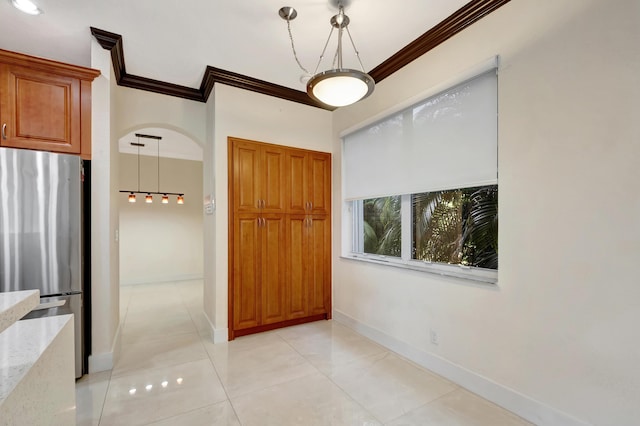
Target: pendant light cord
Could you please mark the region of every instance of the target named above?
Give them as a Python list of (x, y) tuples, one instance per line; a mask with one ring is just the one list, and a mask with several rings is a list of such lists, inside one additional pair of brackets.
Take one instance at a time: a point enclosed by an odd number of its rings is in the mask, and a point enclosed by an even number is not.
[(301, 69), (301, 70), (307, 74), (310, 74), (308, 70), (302, 65), (297, 55), (297, 54), (294, 43), (290, 26), (290, 19), (287, 19), (287, 28), (289, 36), (294, 57), (298, 65)]
[[(333, 30), (334, 32), (334, 27), (331, 27), (330, 33), (325, 44), (317, 64), (315, 69), (313, 75), (316, 75), (323, 59), (327, 48), (332, 36)], [(334, 64), (335, 62), (336, 57), (334, 57)], [(336, 56), (337, 56), (337, 50), (336, 52)]]
[(137, 174), (138, 192), (140, 192), (140, 148), (139, 138), (138, 136), (137, 155)]

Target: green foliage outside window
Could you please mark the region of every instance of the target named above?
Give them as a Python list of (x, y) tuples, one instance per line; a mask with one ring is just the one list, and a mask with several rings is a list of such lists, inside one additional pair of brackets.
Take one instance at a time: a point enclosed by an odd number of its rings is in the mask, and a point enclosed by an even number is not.
[(401, 214), (400, 207), (401, 205), (400, 196), (392, 196), (363, 200), (363, 207), (364, 229), (364, 252), (369, 253), (400, 257), (401, 255)]
[(413, 259), (455, 264), (494, 269), (498, 268), (498, 189), (497, 184), (490, 186), (415, 194), (412, 197), (413, 236)]
[[(498, 189), (497, 185), (415, 194), (411, 196), (412, 216), (412, 259), (442, 263), (457, 264), (490, 269), (498, 269)], [(401, 196), (394, 196), (363, 200), (364, 253), (401, 257)]]

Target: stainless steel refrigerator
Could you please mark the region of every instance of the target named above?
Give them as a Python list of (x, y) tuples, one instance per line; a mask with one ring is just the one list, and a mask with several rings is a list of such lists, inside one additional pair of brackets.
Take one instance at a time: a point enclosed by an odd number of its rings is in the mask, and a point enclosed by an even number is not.
[(82, 161), (76, 156), (9, 148), (0, 148), (0, 292), (36, 289), (40, 290), (41, 304), (27, 316), (28, 318), (73, 313), (75, 322), (76, 376), (80, 377), (83, 372), (84, 356), (83, 333), (84, 319), (83, 315), (82, 234)]

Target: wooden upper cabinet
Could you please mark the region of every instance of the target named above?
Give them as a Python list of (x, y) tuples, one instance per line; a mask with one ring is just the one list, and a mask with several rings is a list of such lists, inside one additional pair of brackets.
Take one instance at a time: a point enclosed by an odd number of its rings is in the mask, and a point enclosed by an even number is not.
[(232, 151), (230, 168), (233, 174), (233, 207), (236, 212), (251, 212), (274, 213), (283, 212), (285, 207), (286, 182), (284, 173), (285, 157), (284, 149), (266, 144), (262, 144), (229, 137), (230, 148)]
[(287, 209), (288, 213), (303, 214), (330, 214), (331, 180), (331, 154), (325, 153), (291, 149), (287, 153), (288, 184), (290, 189)]
[(0, 139), (1, 146), (81, 155), (84, 159), (91, 159), (91, 81), (100, 73), (96, 70), (68, 65), (0, 50), (0, 121), (2, 128)]

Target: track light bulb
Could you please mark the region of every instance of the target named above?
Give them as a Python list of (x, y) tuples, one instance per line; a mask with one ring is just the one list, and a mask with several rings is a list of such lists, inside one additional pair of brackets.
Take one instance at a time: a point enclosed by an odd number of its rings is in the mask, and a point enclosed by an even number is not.
[(131, 192), (128, 197), (128, 202), (131, 203), (135, 203), (136, 201), (136, 197), (134, 193), (132, 192)]
[(169, 199), (167, 194), (163, 194), (162, 199), (162, 204), (167, 204), (169, 203)]
[(151, 203), (153, 202), (153, 198), (151, 194), (147, 194), (145, 197), (145, 202), (147, 203)]
[(177, 204), (184, 204), (184, 199), (183, 195), (179, 195), (177, 198)]

